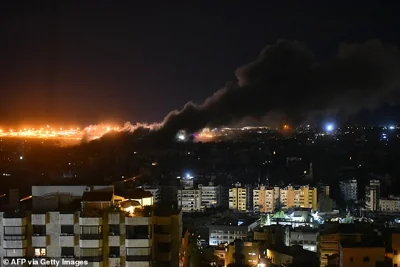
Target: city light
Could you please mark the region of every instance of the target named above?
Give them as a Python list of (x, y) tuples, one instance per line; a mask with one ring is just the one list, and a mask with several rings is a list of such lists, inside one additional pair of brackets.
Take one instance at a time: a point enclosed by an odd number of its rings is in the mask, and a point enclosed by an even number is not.
[(325, 125), (325, 130), (328, 132), (332, 132), (335, 128), (334, 124), (333, 123), (329, 123)]
[(389, 127), (390, 130), (394, 130), (395, 128), (396, 127), (392, 125), (390, 126)]
[(176, 136), (177, 141), (182, 142), (186, 141), (187, 140), (187, 136), (185, 131), (179, 131)]

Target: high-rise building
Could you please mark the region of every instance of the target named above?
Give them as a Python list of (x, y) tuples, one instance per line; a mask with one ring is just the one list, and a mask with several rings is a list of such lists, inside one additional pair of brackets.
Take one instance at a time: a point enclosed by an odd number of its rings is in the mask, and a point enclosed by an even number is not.
[(201, 205), (206, 208), (215, 207), (221, 206), (222, 204), (222, 198), (221, 200), (222, 194), (222, 190), (221, 186), (217, 186), (212, 184), (214, 183), (209, 183), (209, 185), (199, 185), (198, 187), (201, 192)]
[(266, 213), (270, 213), (277, 209), (284, 208), (290, 208), (294, 207), (307, 208), (317, 210), (317, 188), (313, 187), (305, 186), (295, 186), (289, 185), (289, 186), (282, 188), (276, 186), (274, 187), (259, 186), (258, 188), (253, 189), (253, 201), (254, 211), (259, 212)]
[[(0, 212), (0, 258), (17, 258), (58, 259), (63, 260), (65, 265), (76, 260), (85, 260), (92, 266), (179, 266), (179, 253), (182, 231), (180, 210), (171, 206), (161, 207), (146, 205), (153, 202), (153, 197), (146, 192), (137, 191), (137, 195), (133, 192), (124, 196), (115, 194), (112, 187), (96, 190), (92, 187), (43, 187), (32, 188), (32, 196), (26, 201), (21, 201), (22, 205), (28, 201), (32, 201), (32, 209), (28, 210), (22, 206), (17, 211), (13, 206)], [(82, 192), (82, 196), (78, 197), (78, 192)]]
[(229, 188), (229, 209), (245, 212), (249, 210), (250, 208), (248, 204), (251, 199), (250, 193), (249, 191), (250, 187), (242, 187), (241, 183), (236, 183), (233, 188)]
[(271, 213), (275, 210), (276, 206), (275, 197), (275, 191), (273, 187), (260, 186), (257, 188), (253, 189), (253, 203), (254, 211), (264, 213)]
[(370, 181), (369, 185), (366, 186), (365, 191), (365, 208), (368, 210), (373, 211), (377, 211), (379, 208), (380, 187), (380, 181), (378, 180), (370, 180)]
[(294, 186), (290, 185), (280, 189), (280, 204), (282, 208), (289, 208), (294, 207), (309, 208), (315, 210), (317, 209), (317, 189), (314, 187), (309, 187), (308, 185), (304, 186)]
[(177, 198), (179, 207), (181, 208), (183, 212), (197, 212), (202, 210), (203, 209), (202, 204), (202, 199), (201, 190), (199, 189), (180, 189), (182, 190), (178, 190)]
[(326, 185), (321, 182), (318, 182), (317, 185), (317, 191), (318, 197), (323, 196), (329, 196), (330, 194), (330, 189), (329, 185)]
[(358, 189), (357, 184), (357, 180), (353, 179), (350, 180), (342, 181), (339, 182), (341, 195), (344, 200), (347, 201), (355, 201), (359, 198), (357, 196)]

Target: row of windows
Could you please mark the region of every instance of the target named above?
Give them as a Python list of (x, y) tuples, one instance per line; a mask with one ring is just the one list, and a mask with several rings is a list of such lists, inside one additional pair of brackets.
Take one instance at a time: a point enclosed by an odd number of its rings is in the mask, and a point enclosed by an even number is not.
[[(148, 225), (139, 225), (135, 226), (126, 226), (126, 237), (134, 239), (148, 239), (151, 235), (151, 230)], [(4, 226), (4, 240), (20, 240), (25, 239), (26, 235), (26, 226)], [(80, 226), (80, 234), (84, 236), (97, 235), (102, 235), (102, 226)], [(39, 235), (41, 236), (46, 235), (46, 225), (34, 225), (33, 228), (32, 235)], [(61, 226), (61, 235), (74, 235), (74, 226)], [(109, 225), (109, 235), (120, 235), (120, 225)]]
[[(151, 256), (151, 248), (147, 247), (143, 247), (141, 248), (126, 248), (126, 256)], [(103, 257), (103, 248), (80, 248), (80, 257)], [(26, 254), (26, 249), (21, 248), (21, 249), (14, 248), (12, 249), (4, 249), (4, 257), (24, 257)], [(74, 257), (74, 247), (61, 247), (61, 257)], [(47, 248), (34, 248), (34, 257), (47, 257)], [(109, 257), (120, 257), (120, 247), (113, 247), (109, 246)], [(157, 248), (157, 251), (164, 252), (169, 252), (171, 249), (170, 244), (160, 243)]]

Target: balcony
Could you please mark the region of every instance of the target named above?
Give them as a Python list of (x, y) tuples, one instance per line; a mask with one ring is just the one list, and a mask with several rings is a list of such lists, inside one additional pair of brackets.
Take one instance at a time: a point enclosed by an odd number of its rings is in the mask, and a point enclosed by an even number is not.
[(93, 226), (94, 225), (101, 225), (103, 224), (102, 219), (102, 214), (97, 212), (94, 213), (90, 212), (81, 212), (80, 214), (79, 223), (81, 226), (84, 225), (89, 225)]
[(14, 216), (9, 214), (10, 217), (6, 217), (6, 214), (4, 214), (3, 221), (3, 226), (23, 226), (27, 224), (27, 218), (26, 216), (16, 217), (12, 217)]
[(24, 239), (16, 240), (7, 240), (6, 238), (10, 236), (4, 236), (5, 240), (3, 242), (3, 247), (6, 248), (26, 248), (27, 246), (27, 241), (24, 237)]
[(109, 258), (108, 261), (108, 266), (121, 266), (121, 261), (119, 257), (117, 258)]
[(32, 236), (32, 247), (46, 247), (48, 244), (47, 240), (47, 236), (45, 235), (43, 236)]
[(121, 240), (120, 236), (109, 236), (108, 238), (108, 242), (109, 246), (121, 246)]
[(46, 214), (32, 214), (31, 217), (31, 221), (32, 225), (45, 225), (46, 223)]
[(60, 235), (59, 240), (59, 246), (62, 247), (71, 247), (75, 246), (75, 236)]
[(125, 217), (125, 225), (151, 225), (152, 223), (152, 217)]
[(127, 248), (132, 247), (132, 248), (137, 247), (135, 248), (141, 247), (139, 248), (151, 247), (152, 245), (152, 239), (128, 239), (128, 237), (126, 237), (125, 241), (125, 245)]
[(103, 241), (102, 239), (94, 240), (82, 240), (82, 238), (79, 242), (80, 249), (81, 248), (99, 248), (103, 247)]
[(74, 225), (75, 221), (75, 218), (78, 217), (74, 215), (76, 214), (70, 213), (60, 213), (59, 218), (61, 226), (62, 225)]
[(111, 214), (111, 211), (108, 215), (108, 224), (118, 224), (119, 226), (121, 219), (120, 221), (121, 217), (121, 213), (119, 212), (112, 212)]

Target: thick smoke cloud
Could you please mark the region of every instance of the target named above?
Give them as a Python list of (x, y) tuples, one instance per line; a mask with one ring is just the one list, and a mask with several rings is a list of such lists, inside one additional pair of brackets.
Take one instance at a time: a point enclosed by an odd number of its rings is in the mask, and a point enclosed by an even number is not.
[(400, 84), (400, 54), (397, 47), (383, 44), (379, 41), (370, 41), (360, 44), (344, 44), (340, 45), (337, 55), (332, 59), (322, 62), (302, 43), (282, 40), (273, 45), (265, 47), (256, 60), (236, 70), (237, 81), (229, 84), (215, 93), (202, 104), (188, 103), (181, 110), (172, 112), (167, 115), (160, 130), (166, 134), (174, 134), (181, 129), (194, 132), (206, 127), (217, 127), (231, 124), (249, 117), (259, 119), (274, 113), (282, 114), (293, 123), (301, 123), (311, 114), (329, 111), (351, 114), (365, 108), (374, 109), (385, 103), (394, 104), (398, 103)]

